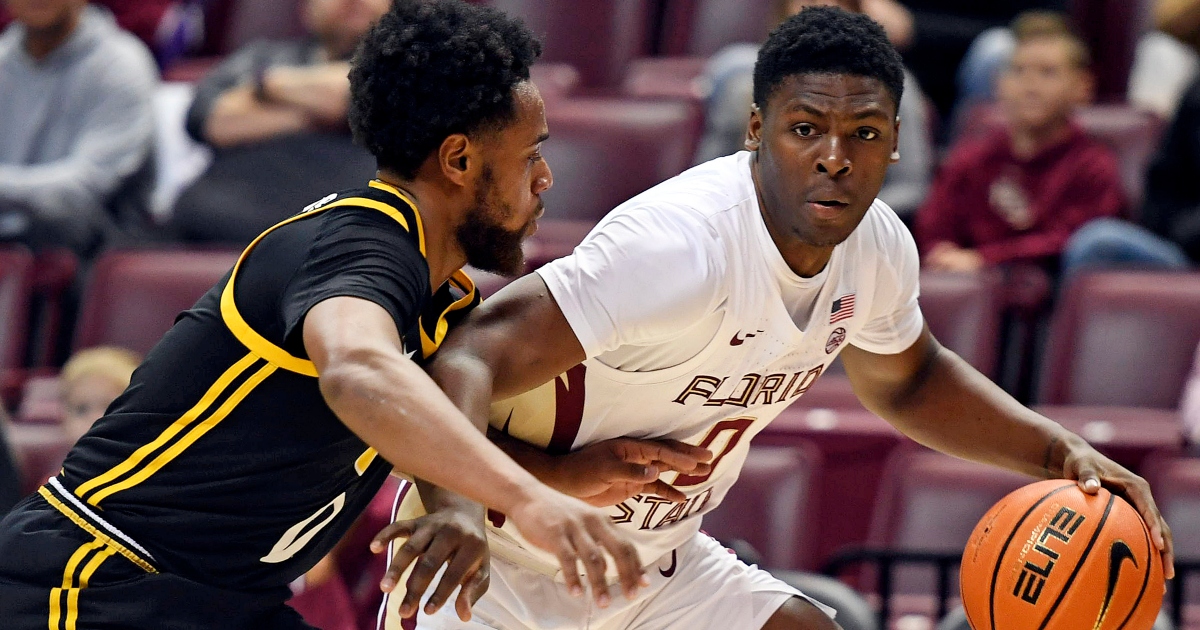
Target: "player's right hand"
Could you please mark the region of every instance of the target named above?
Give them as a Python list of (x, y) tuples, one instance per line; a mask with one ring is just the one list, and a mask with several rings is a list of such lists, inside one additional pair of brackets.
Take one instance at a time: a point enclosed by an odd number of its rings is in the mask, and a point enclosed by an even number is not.
[(558, 558), (567, 587), (572, 594), (578, 596), (584, 593), (579, 570), (579, 562), (583, 565), (597, 605), (603, 609), (611, 602), (606, 579), (607, 561), (605, 555), (606, 551), (615, 563), (622, 589), (627, 598), (633, 598), (639, 587), (648, 585), (639, 556), (633, 545), (620, 534), (607, 514), (580, 501), (538, 484), (539, 487), (531, 489), (530, 498), (508, 511), (507, 516), (529, 543), (553, 554)]
[(663, 473), (674, 472), (689, 475), (704, 475), (711, 471), (712, 451), (674, 440), (644, 440), (628, 438), (617, 438), (594, 443), (556, 459), (554, 479), (550, 484), (556, 489), (596, 507), (606, 507), (618, 504), (638, 494), (654, 495), (676, 502), (684, 502), (687, 496), (658, 477)]

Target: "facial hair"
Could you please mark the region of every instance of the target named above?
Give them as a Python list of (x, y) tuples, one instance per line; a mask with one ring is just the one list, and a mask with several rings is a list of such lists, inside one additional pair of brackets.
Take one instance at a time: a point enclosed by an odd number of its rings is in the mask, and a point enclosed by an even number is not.
[(510, 206), (496, 199), (493, 175), (490, 166), (484, 166), (477, 191), (474, 205), (468, 212), (464, 221), (457, 230), (456, 235), (460, 246), (466, 255), (468, 263), (475, 268), (510, 277), (518, 276), (524, 269), (524, 256), (521, 244), (527, 230), (527, 225), (516, 231), (511, 231), (503, 227), (503, 222), (516, 214)]

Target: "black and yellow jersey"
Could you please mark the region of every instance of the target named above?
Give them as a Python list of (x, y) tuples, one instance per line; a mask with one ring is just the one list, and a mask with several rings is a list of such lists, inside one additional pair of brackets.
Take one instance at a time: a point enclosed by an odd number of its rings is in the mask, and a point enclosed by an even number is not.
[(469, 278), (460, 271), (435, 291), (431, 291), (420, 216), (414, 204), (393, 187), (374, 180), (368, 188), (333, 195), (265, 232), (246, 249), (233, 269), (191, 309), (183, 313), (134, 374), (131, 385), (68, 455), (62, 472), (41, 494), (85, 528), (89, 513), (134, 541), (153, 568), (233, 590), (283, 586), (299, 576), (330, 550), (375, 494), (392, 467), (337, 420), (320, 395), (316, 370), (303, 349), (301, 330), (305, 312), (321, 300), (344, 295), (375, 301), (392, 314), (408, 351), (418, 361), (434, 353), (452, 322), (466, 314), (480, 299)]

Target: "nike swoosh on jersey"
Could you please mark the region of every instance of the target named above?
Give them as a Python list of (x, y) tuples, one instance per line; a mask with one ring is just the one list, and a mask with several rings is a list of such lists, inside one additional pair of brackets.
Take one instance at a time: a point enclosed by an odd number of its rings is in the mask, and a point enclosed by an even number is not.
[(1138, 565), (1132, 551), (1124, 541), (1118, 540), (1110, 546), (1110, 563), (1107, 587), (1106, 593), (1100, 613), (1093, 630), (1099, 630), (1110, 606), (1124, 561), (1129, 560), (1138, 569)]

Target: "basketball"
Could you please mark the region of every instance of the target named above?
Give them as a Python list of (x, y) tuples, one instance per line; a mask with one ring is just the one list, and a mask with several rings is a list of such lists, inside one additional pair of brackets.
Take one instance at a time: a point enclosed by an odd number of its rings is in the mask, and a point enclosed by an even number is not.
[(972, 533), (963, 555), (960, 577), (963, 604), (973, 630), (1150, 630), (1158, 614), (1165, 590), (1162, 560), (1139, 513), (1125, 500), (1102, 488), (1097, 495), (1087, 495), (1071, 480), (1049, 480), (1030, 484), (1009, 494), (987, 512)]

